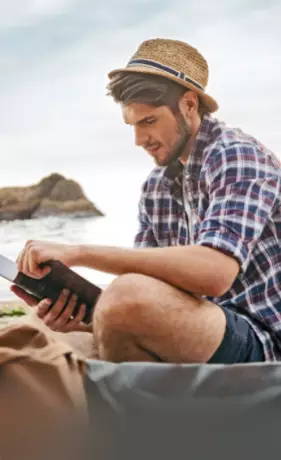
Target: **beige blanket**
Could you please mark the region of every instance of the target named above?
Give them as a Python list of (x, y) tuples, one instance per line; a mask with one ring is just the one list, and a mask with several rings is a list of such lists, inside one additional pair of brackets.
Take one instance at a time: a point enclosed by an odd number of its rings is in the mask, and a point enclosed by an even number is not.
[(88, 416), (86, 396), (84, 386), (84, 358), (92, 354), (93, 342), (91, 334), (87, 333), (74, 333), (62, 334), (53, 332), (39, 319), (33, 309), (26, 307), (27, 315), (17, 318), (2, 318), (0, 332), (0, 405), (1, 409), (0, 426), (0, 459), (11, 460), (76, 460), (80, 458), (88, 458)]

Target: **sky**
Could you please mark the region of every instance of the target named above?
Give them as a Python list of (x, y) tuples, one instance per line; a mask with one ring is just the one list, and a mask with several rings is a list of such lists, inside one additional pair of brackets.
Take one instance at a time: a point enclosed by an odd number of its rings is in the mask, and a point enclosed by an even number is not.
[(216, 117), (255, 136), (281, 158), (281, 94), (280, 90), (281, 72), (281, 35), (280, 30), (281, 2), (277, 0), (219, 0), (215, 2), (195, 0), (186, 1), (148, 0), (42, 0), (0, 0), (0, 115), (1, 185), (27, 185), (52, 172), (59, 172), (80, 182), (87, 194), (106, 213), (121, 206), (132, 211), (138, 198), (141, 183), (154, 165), (146, 153), (134, 145), (132, 128), (122, 122), (120, 108), (106, 94), (107, 75), (110, 70), (124, 66), (143, 40), (159, 37), (183, 40), (196, 47), (208, 61), (210, 74), (207, 90), (221, 105)]

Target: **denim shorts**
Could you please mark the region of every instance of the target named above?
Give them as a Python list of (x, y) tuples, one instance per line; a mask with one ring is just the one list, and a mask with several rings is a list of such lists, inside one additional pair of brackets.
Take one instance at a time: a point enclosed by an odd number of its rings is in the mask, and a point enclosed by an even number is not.
[(219, 347), (208, 362), (211, 363), (232, 364), (236, 363), (257, 362), (265, 361), (263, 347), (255, 332), (249, 323), (240, 315), (227, 308), (222, 308), (226, 317), (226, 329), (224, 337)]

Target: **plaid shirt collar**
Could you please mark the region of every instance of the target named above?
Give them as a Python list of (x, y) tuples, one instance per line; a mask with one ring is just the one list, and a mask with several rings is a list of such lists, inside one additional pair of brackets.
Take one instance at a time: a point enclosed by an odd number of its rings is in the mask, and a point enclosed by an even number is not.
[(186, 177), (189, 177), (195, 180), (199, 177), (200, 172), (202, 163), (203, 152), (205, 148), (210, 142), (211, 138), (211, 134), (218, 121), (210, 115), (204, 115), (199, 128), (195, 141), (193, 148), (189, 156), (186, 164), (184, 165), (178, 160), (176, 160), (167, 167), (164, 173), (163, 178), (163, 185), (169, 189), (172, 185), (174, 191), (181, 185), (182, 181), (182, 177), (183, 173)]

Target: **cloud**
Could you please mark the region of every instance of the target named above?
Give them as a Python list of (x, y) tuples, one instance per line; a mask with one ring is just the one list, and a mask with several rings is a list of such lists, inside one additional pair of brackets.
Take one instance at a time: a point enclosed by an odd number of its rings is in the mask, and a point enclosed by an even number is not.
[(68, 10), (70, 6), (72, 6), (75, 0), (10, 0), (7, 2), (0, 2), (0, 27), (26, 27), (38, 22), (43, 17), (61, 14)]
[(31, 3), (31, 10), (32, 14), (39, 15), (48, 15), (61, 14), (61, 13), (66, 11), (72, 6), (76, 3), (74, 0), (32, 0)]

